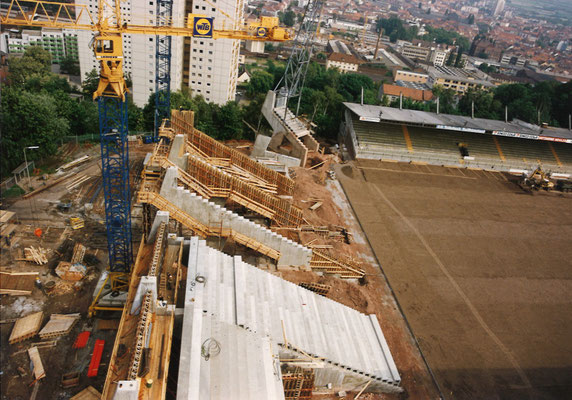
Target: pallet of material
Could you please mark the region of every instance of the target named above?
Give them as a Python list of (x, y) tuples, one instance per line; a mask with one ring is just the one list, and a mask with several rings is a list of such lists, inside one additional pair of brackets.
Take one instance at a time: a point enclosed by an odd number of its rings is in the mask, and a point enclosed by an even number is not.
[(49, 321), (39, 333), (40, 338), (43, 339), (51, 338), (65, 335), (69, 334), (69, 333), (75, 324), (81, 317), (79, 313), (73, 314), (52, 314)]
[(39, 272), (22, 273), (4, 272), (0, 272), (0, 295), (11, 295), (15, 296), (22, 295), (30, 295), (33, 290), (35, 280)]
[(9, 344), (14, 344), (22, 341), (32, 337), (36, 335), (40, 329), (41, 324), (43, 316), (43, 312), (39, 312), (33, 313), (25, 317), (20, 318), (16, 321), (11, 333), (9, 340)]
[(102, 396), (102, 394), (95, 389), (91, 385), (71, 398), (70, 400), (100, 400)]
[(37, 347), (33, 347), (28, 350), (28, 352), (32, 365), (32, 369), (34, 377), (36, 381), (45, 377), (45, 373), (42, 361)]

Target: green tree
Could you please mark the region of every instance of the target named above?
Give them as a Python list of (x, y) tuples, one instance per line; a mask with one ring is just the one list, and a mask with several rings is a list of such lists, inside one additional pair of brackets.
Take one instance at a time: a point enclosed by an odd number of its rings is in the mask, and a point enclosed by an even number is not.
[(15, 84), (23, 84), (28, 79), (35, 75), (39, 75), (41, 76), (50, 74), (51, 66), (51, 57), (50, 53), (39, 46), (29, 46), (21, 57), (13, 57), (8, 60), (10, 81)]
[[(216, 127), (218, 128), (214, 137), (219, 140), (238, 139), (242, 139), (243, 129), (244, 125), (242, 121), (243, 117), (242, 111), (237, 102), (229, 101), (217, 110), (216, 115)], [(212, 135), (214, 133), (208, 132)]]
[(258, 70), (253, 73), (247, 85), (246, 94), (251, 98), (260, 93), (267, 93), (271, 89), (273, 85), (274, 77), (269, 72), (263, 71)]
[(0, 141), (2, 149), (4, 155), (11, 155), (0, 158), (1, 171), (9, 171), (22, 161), (22, 149), (26, 146), (35, 145), (40, 146), (38, 150), (30, 154), (31, 160), (55, 154), (60, 144), (60, 139), (69, 134), (69, 124), (67, 120), (59, 116), (57, 108), (52, 97), (44, 93), (31, 93), (15, 88), (6, 87), (2, 90), (1, 111), (1, 122), (3, 127), (3, 133)]
[(80, 74), (80, 69), (79, 64), (77, 60), (70, 56), (66, 56), (61, 59), (60, 64), (60, 71), (65, 74), (71, 74), (69, 75), (79, 76)]
[(99, 82), (99, 75), (95, 68), (86, 74), (82, 83), (82, 92), (87, 98), (92, 98), (94, 92), (97, 90)]
[(296, 18), (296, 14), (293, 10), (289, 10), (284, 13), (279, 13), (280, 22), (289, 27), (291, 27), (295, 24)]
[(470, 14), (467, 20), (467, 22), (469, 25), (473, 25), (475, 22), (475, 16), (472, 14)]

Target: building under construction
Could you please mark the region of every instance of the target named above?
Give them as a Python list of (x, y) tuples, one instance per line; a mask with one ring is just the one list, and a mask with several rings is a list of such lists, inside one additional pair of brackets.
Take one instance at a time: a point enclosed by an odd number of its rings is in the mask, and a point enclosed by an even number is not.
[[(177, 399), (241, 398), (296, 399), (311, 398), (313, 391), (328, 392), (342, 391), (399, 392), (401, 379), (376, 316), (363, 314), (321, 295), (319, 285), (298, 286), (245, 261), (262, 257), (278, 271), (295, 269), (333, 275), (341, 279), (363, 278), (364, 272), (357, 263), (323, 249), (307, 247), (280, 234), (289, 231), (316, 229), (305, 222), (300, 209), (292, 203), (293, 180), (216, 141), (193, 127), (193, 112), (173, 111), (170, 127), (162, 127), (160, 141), (146, 158), (137, 199), (143, 206), (144, 236), (139, 246), (125, 305), (107, 375), (102, 397), (112, 399), (165, 398), (169, 381), (177, 381), (176, 394)], [(167, 375), (178, 369), (178, 377)], [(173, 346), (174, 336), (182, 339)], [(178, 368), (169, 368), (171, 363), (178, 363)]]

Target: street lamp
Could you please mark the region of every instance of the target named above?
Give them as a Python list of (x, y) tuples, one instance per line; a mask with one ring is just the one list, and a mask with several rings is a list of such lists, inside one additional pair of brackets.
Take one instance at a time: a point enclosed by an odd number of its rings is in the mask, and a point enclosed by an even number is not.
[(29, 169), (27, 161), (26, 153), (26, 149), (30, 149), (30, 150), (39, 148), (39, 146), (28, 146), (24, 148), (24, 154), (25, 164), (28, 180), (28, 185), (30, 188), (30, 178)]

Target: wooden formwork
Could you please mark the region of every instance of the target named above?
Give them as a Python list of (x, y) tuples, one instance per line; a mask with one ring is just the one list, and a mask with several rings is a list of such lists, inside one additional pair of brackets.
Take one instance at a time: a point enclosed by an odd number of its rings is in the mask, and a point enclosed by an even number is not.
[(320, 252), (314, 249), (312, 250), (312, 258), (310, 262), (310, 265), (313, 271), (340, 275), (341, 278), (349, 279), (356, 278), (361, 278), (365, 275), (365, 271), (359, 267), (356, 263), (348, 260), (340, 260), (324, 252)]
[(162, 264), (163, 260), (163, 256), (166, 244), (167, 224), (164, 222), (162, 222), (159, 227), (157, 231), (152, 260), (149, 270), (148, 276), (157, 276), (160, 272), (160, 268)]
[(304, 288), (312, 291), (323, 296), (326, 296), (329, 292), (331, 290), (331, 286), (329, 285), (317, 283), (307, 282), (303, 282), (298, 285)]
[(184, 111), (172, 110), (171, 125), (175, 132), (186, 136), (187, 142), (194, 150), (206, 157), (223, 159), (228, 160), (230, 165), (234, 165), (271, 185), (276, 185), (276, 190), (278, 195), (292, 195), (295, 184), (293, 180), (251, 159), (246, 155), (219, 142), (200, 131), (194, 128), (194, 115), (192, 111)]
[(282, 374), (282, 379), (284, 390), (284, 396), (285, 400), (308, 400), (312, 398), (312, 394), (314, 383), (314, 372), (311, 370), (303, 370), (299, 372), (287, 373)]
[(188, 173), (204, 185), (210, 188), (217, 193), (213, 196), (227, 198), (261, 215), (270, 219), (280, 226), (289, 226), (298, 227), (303, 221), (302, 210), (292, 204), (289, 200), (278, 197), (268, 193), (261, 189), (251, 185), (234, 176), (228, 174), (215, 167), (198, 157), (189, 157), (188, 162)]

